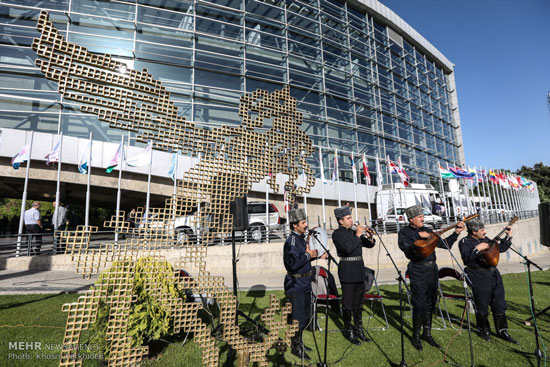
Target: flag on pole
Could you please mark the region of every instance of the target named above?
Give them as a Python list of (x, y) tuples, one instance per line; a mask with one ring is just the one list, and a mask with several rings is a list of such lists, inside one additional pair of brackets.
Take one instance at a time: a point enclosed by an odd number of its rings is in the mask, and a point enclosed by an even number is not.
[(380, 190), (382, 189), (383, 181), (383, 176), (381, 167), (378, 156), (376, 158), (376, 166), (377, 182), (378, 190)]
[(402, 166), (402, 164), (399, 157), (398, 161), (399, 171), (399, 175), (405, 187), (408, 187), (409, 185), (410, 179), (408, 175)]
[(50, 163), (59, 162), (60, 157), (61, 143), (61, 138), (56, 144), (51, 152), (47, 154), (44, 158), (46, 159), (46, 165), (49, 165)]
[(441, 178), (447, 179), (451, 179), (456, 177), (455, 176), (453, 173), (439, 165), (439, 171)]
[(84, 151), (81, 156), (80, 162), (78, 166), (78, 168), (81, 174), (87, 174), (88, 172), (88, 168), (89, 164), (88, 160), (90, 155), (90, 144), (89, 141)]
[(176, 181), (176, 170), (178, 155), (177, 153), (173, 153), (172, 155), (170, 169), (169, 167), (168, 175), (173, 179), (171, 180)]
[(357, 181), (357, 175), (356, 168), (353, 156), (353, 153), (350, 153), (351, 165), (352, 172), (353, 176), (353, 182), (356, 183)]
[(11, 161), (11, 164), (14, 169), (19, 169), (20, 165), (29, 159), (30, 145), (25, 145), (20, 151), (20, 152), (13, 157)]
[(334, 154), (333, 167), (333, 171), (331, 180), (331, 184), (333, 184), (338, 178), (338, 156), (337, 151), (335, 148)]
[(107, 173), (111, 173), (114, 169), (115, 168), (119, 165), (122, 153), (123, 145), (124, 144), (120, 143), (119, 146), (116, 151), (114, 156), (112, 158), (106, 170)]
[(449, 171), (457, 178), (466, 179), (474, 179), (472, 178), (476, 175), (468, 171), (459, 167), (449, 167)]
[(498, 184), (499, 181), (497, 176), (493, 169), (491, 169), (490, 168), (488, 177), (490, 181), (494, 184)]
[(126, 164), (131, 167), (135, 167), (146, 166), (150, 164), (151, 156), (152, 145), (152, 141), (150, 141), (147, 146), (142, 152), (131, 158), (126, 159)]
[(367, 185), (370, 185), (371, 183), (371, 178), (368, 170), (368, 166), (366, 158), (364, 154), (363, 155), (362, 160), (363, 168), (363, 172), (365, 176)]
[(405, 171), (399, 166), (393, 162), (388, 158), (388, 162), (390, 170), (390, 173), (395, 174), (393, 173), (398, 174), (401, 180), (403, 185), (408, 188), (409, 182), (409, 178)]

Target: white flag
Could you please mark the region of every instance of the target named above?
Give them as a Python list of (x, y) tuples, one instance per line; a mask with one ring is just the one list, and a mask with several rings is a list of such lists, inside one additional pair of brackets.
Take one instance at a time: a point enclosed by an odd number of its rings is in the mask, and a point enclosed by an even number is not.
[(143, 151), (134, 157), (129, 158), (127, 154), (128, 159), (126, 159), (126, 164), (131, 167), (135, 167), (146, 166), (150, 164), (151, 159), (152, 141), (150, 141), (144, 151)]

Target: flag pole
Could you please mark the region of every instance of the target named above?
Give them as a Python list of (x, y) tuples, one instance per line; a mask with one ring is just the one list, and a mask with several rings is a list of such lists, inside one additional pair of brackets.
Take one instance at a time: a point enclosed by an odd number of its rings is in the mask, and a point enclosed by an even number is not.
[(357, 197), (357, 172), (353, 156), (353, 152), (351, 152), (352, 165), (352, 169), (354, 189), (354, 199), (355, 217), (355, 221), (358, 222), (358, 216)]
[[(369, 184), (370, 178), (370, 173), (369, 176), (365, 176), (366, 184), (367, 197), (368, 213), (368, 222), (372, 227), (373, 222), (372, 221), (371, 208)], [(366, 163), (367, 167), (367, 173), (368, 171), (368, 163), (366, 159), (364, 153), (363, 155), (363, 160), (365, 165)]]
[(333, 169), (335, 170), (335, 177), (337, 182), (338, 202), (338, 206), (341, 207), (341, 197), (340, 188), (339, 171), (338, 153), (336, 147), (334, 150), (335, 159), (334, 161), (334, 165)]
[(121, 135), (121, 140), (120, 145), (118, 149), (120, 148), (119, 164), (119, 173), (117, 187), (117, 194), (115, 218), (116, 218), (115, 227), (115, 239), (114, 237), (115, 244), (118, 244), (118, 237), (119, 216), (121, 196), (121, 185), (122, 173), (124, 161), (124, 135)]
[(152, 141), (149, 141), (149, 144), (151, 144), (151, 147), (149, 160), (148, 175), (147, 185), (146, 206), (144, 216), (145, 216), (147, 221), (149, 219), (149, 215), (150, 195), (151, 179), (152, 159), (153, 152), (152, 145)]
[(387, 155), (386, 158), (386, 164), (390, 180), (391, 194), (392, 198), (392, 202), (396, 224), (397, 229), (398, 233), (400, 229), (399, 222), (396, 209), (395, 196), (395, 189), (393, 185), (393, 180), (390, 166), (389, 161), (390, 163), (389, 155)]
[(92, 154), (93, 134), (94, 133), (90, 132), (89, 137), (89, 152), (87, 166), (87, 176), (88, 174), (87, 181), (86, 203), (85, 212), (85, 227), (88, 228), (89, 222), (90, 200), (90, 186), (91, 178), (92, 158)]
[(31, 163), (32, 153), (32, 147), (33, 143), (34, 131), (31, 131), (30, 143), (29, 154), (27, 162), (26, 173), (25, 175), (24, 188), (22, 196), (21, 211), (18, 232), (18, 237), (16, 249), (16, 257), (20, 257), (20, 251), (24, 221), (24, 215), (26, 204), (27, 193), (29, 174), (30, 167)]
[(324, 175), (324, 171), (322, 153), (322, 149), (319, 145), (319, 149), (320, 171), (321, 184), (322, 202), (322, 210), (323, 228), (326, 229), (326, 222), (325, 203), (325, 193), (324, 186), (325, 182)]
[(57, 176), (55, 200), (55, 207), (53, 215), (53, 218), (55, 218), (54, 225), (54, 241), (53, 239), (54, 246), (53, 251), (54, 255), (57, 254), (57, 242), (55, 234), (58, 230), (59, 225), (58, 220), (58, 213), (60, 202), (60, 180), (62, 160), (63, 142), (63, 133), (59, 134), (60, 143), (59, 158), (57, 170)]
[(447, 203), (447, 199), (445, 196), (444, 186), (443, 181), (442, 174), (440, 168), (440, 163), (441, 162), (437, 161), (439, 175), (440, 185), (440, 194), (441, 194), (444, 201), (445, 211), (445, 215), (447, 216), (446, 220), (448, 224), (449, 218), (449, 211)]

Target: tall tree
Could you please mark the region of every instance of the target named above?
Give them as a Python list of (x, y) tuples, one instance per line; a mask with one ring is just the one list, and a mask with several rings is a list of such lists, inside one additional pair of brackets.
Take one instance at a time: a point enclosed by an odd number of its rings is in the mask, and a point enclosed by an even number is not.
[(541, 162), (536, 164), (532, 167), (522, 166), (516, 173), (529, 179), (536, 182), (539, 191), (539, 195), (541, 202), (550, 202), (550, 166), (546, 166)]

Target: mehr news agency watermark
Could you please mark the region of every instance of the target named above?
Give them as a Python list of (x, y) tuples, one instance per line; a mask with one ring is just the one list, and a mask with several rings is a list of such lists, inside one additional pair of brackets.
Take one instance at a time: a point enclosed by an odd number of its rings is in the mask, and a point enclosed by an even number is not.
[[(72, 359), (92, 359), (99, 360), (103, 359), (103, 355), (99, 350), (99, 346), (95, 344), (79, 344), (71, 346), (63, 346), (63, 344), (35, 342), (31, 341), (9, 341), (7, 359), (10, 360), (29, 360), (33, 359), (40, 360), (48, 360), (59, 359), (61, 354), (60, 350), (67, 350), (71, 351), (68, 357)], [(49, 353), (52, 351), (59, 351), (59, 353)]]

